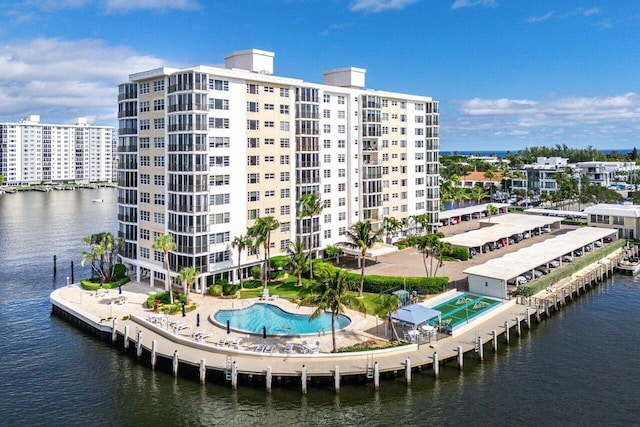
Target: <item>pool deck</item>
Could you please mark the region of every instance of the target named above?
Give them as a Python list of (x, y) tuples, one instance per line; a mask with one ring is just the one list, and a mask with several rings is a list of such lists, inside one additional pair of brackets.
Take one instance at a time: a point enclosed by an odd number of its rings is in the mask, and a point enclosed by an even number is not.
[[(54, 307), (106, 334), (112, 331), (113, 319), (117, 319), (116, 329), (119, 344), (128, 333), (128, 345), (135, 348), (138, 330), (142, 332), (141, 347), (149, 353), (155, 340), (157, 357), (172, 360), (176, 351), (180, 363), (195, 366), (202, 364), (209, 370), (227, 372), (230, 363), (235, 362), (238, 374), (264, 376), (269, 370), (274, 377), (300, 377), (303, 365), (309, 377), (333, 376), (337, 366), (340, 375), (365, 376), (376, 361), (380, 372), (404, 372), (408, 360), (411, 367), (433, 367), (435, 352), (440, 363), (449, 360), (455, 360), (461, 353), (474, 353), (479, 338), (484, 345), (494, 339), (494, 330), (498, 336), (514, 328), (518, 330), (540, 314), (541, 304), (549, 316), (549, 302), (560, 296), (561, 289), (570, 289), (562, 293), (566, 301), (575, 294), (581, 294), (578, 285), (581, 280), (584, 292), (588, 281), (595, 282), (601, 276), (605, 264), (593, 264), (580, 272), (531, 298), (508, 301), (456, 329), (455, 335), (420, 344), (409, 344), (384, 350), (331, 354), (331, 333), (301, 337), (267, 337), (266, 342), (277, 345), (273, 353), (256, 352), (254, 347), (266, 341), (260, 335), (231, 333), (231, 337), (240, 337), (243, 341), (238, 349), (216, 344), (220, 338), (226, 335), (226, 330), (215, 325), (208, 319), (217, 309), (245, 307), (259, 300), (226, 300), (191, 293), (192, 301), (198, 303), (198, 309), (182, 316), (181, 312), (168, 318), (176, 321), (189, 323), (190, 327), (177, 334), (165, 326), (159, 326), (148, 321), (151, 311), (145, 307), (147, 296), (157, 291), (142, 283), (128, 283), (120, 296), (117, 290), (87, 291), (74, 284), (61, 288), (51, 293), (51, 301)], [(338, 348), (370, 340), (383, 341), (384, 325), (374, 317), (348, 311), (353, 323), (349, 327), (336, 333)], [(289, 311), (298, 313), (311, 312), (313, 307), (300, 307), (281, 298), (269, 302)], [(303, 354), (298, 351), (303, 340), (320, 343), (320, 353)], [(205, 330), (212, 335), (203, 343), (197, 342), (190, 336), (195, 329)], [(297, 343), (297, 350), (285, 354), (284, 347), (287, 342)], [(612, 254), (610, 266), (615, 265), (618, 254)], [(200, 313), (200, 327), (196, 328), (196, 313)]]

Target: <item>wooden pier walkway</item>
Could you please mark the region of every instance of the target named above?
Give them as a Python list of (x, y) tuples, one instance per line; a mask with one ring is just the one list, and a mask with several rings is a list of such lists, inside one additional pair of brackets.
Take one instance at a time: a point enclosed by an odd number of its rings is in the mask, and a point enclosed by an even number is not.
[(214, 374), (230, 382), (232, 387), (237, 387), (239, 376), (263, 382), (269, 392), (273, 378), (288, 378), (291, 382), (296, 381), (305, 393), (308, 382), (315, 378), (333, 378), (335, 389), (339, 390), (341, 377), (356, 377), (362, 381), (373, 380), (377, 389), (381, 374), (404, 375), (410, 384), (412, 370), (432, 369), (437, 377), (441, 364), (453, 361), (462, 369), (465, 358), (475, 357), (481, 360), (486, 350), (495, 351), (511, 339), (515, 339), (535, 322), (540, 322), (612, 274), (622, 256), (622, 251), (618, 251), (531, 297), (519, 297), (504, 303), (493, 311), (461, 328), (453, 336), (381, 350), (346, 353), (316, 353), (312, 354), (284, 353), (282, 346), (277, 347), (273, 353), (257, 352), (198, 342), (187, 336), (176, 334), (135, 314), (130, 314), (126, 320), (114, 318), (111, 325), (102, 323), (91, 313), (83, 312), (83, 308), (59, 297), (54, 290), (51, 299), (54, 313), (83, 324), (105, 338), (135, 354), (154, 368), (159, 359), (166, 365), (170, 361), (175, 376), (184, 368), (197, 368), (201, 383)]

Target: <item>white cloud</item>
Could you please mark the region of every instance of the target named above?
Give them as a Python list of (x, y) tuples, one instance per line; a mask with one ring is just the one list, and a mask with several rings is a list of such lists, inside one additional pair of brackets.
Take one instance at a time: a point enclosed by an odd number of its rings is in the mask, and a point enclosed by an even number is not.
[(593, 7), (582, 11), (583, 16), (588, 16), (600, 14), (601, 10), (600, 9), (596, 7)]
[(496, 7), (497, 5), (496, 0), (455, 0), (450, 9), (457, 9), (462, 8), (479, 6), (490, 7)]
[(168, 10), (172, 9), (179, 10), (195, 10), (201, 8), (197, 0), (103, 0), (104, 7), (108, 13), (124, 13), (136, 10)]
[(640, 95), (632, 92), (623, 94), (597, 97), (572, 97), (558, 98), (554, 97), (538, 100), (484, 99), (476, 98), (459, 102), (458, 111), (459, 115), (448, 120), (442, 119), (443, 123), (448, 121), (450, 126), (442, 128), (443, 140), (467, 139), (481, 141), (516, 140), (529, 145), (544, 144), (560, 141), (572, 141), (576, 144), (602, 144), (612, 147), (637, 144), (636, 131), (640, 125)]
[(545, 14), (546, 15), (538, 16), (531, 16), (527, 18), (526, 22), (531, 23), (535, 23), (545, 21), (549, 19), (553, 16), (555, 12), (554, 11), (550, 11)]
[(397, 10), (402, 9), (418, 1), (419, 0), (356, 0), (351, 4), (350, 9), (352, 11), (375, 12), (380, 12), (388, 10)]
[(347, 23), (343, 24), (331, 24), (327, 29), (323, 30), (320, 34), (324, 36), (325, 36), (332, 32), (341, 30), (352, 27), (354, 25), (351, 23)]
[(45, 119), (68, 120), (79, 116), (92, 118), (108, 124), (115, 124), (117, 105), (117, 85), (128, 80), (130, 73), (156, 68), (167, 64), (161, 59), (140, 54), (125, 46), (108, 46), (104, 41), (91, 39), (72, 41), (57, 39), (38, 38), (32, 40), (12, 42), (0, 46), (0, 67), (3, 71), (0, 75), (0, 121), (13, 121), (21, 118), (27, 114), (40, 114)]

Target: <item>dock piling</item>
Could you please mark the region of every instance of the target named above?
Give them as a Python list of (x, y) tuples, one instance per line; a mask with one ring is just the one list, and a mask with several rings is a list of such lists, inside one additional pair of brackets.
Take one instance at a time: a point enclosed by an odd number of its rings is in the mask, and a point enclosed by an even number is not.
[(179, 364), (178, 354), (178, 350), (175, 350), (173, 356), (172, 365), (174, 377), (177, 377)]
[(301, 385), (302, 393), (305, 394), (307, 393), (307, 370), (306, 365), (302, 365), (301, 374)]
[(336, 365), (334, 367), (334, 386), (336, 393), (339, 392), (340, 388), (340, 378), (339, 367), (340, 366)]
[(155, 369), (155, 367), (157, 359), (157, 340), (152, 340), (151, 347), (151, 365), (152, 369)]
[(206, 360), (203, 358), (200, 359), (199, 372), (200, 382), (201, 384), (205, 384), (206, 378)]
[(521, 337), (521, 321), (519, 316), (516, 316), (516, 328), (517, 336), (520, 337)]
[(457, 362), (459, 370), (463, 370), (464, 362), (464, 353), (462, 347), (463, 346), (457, 346)]
[(379, 389), (380, 383), (380, 374), (378, 362), (374, 362), (373, 371), (374, 369), (374, 389), (377, 390)]
[(530, 309), (528, 306), (526, 309), (526, 321), (527, 329), (531, 330), (531, 320)]
[(509, 346), (510, 338), (510, 334), (509, 325), (508, 321), (505, 321), (504, 328), (505, 326), (505, 341)]
[(479, 357), (482, 362), (483, 359), (483, 344), (482, 339), (483, 338), (479, 337), (477, 339), (477, 349)]
[(231, 371), (231, 381), (232, 389), (237, 389), (238, 381), (237, 366), (237, 362), (233, 360)]
[(53, 273), (54, 277), (56, 276), (57, 272), (57, 257), (54, 253), (53, 258)]
[(407, 357), (405, 361), (405, 376), (407, 385), (410, 385), (411, 383), (411, 365), (410, 358)]
[(115, 343), (117, 339), (117, 327), (118, 323), (116, 318), (115, 317), (112, 321), (112, 343)]
[(271, 366), (267, 366), (266, 373), (266, 390), (269, 394), (271, 392), (272, 386), (272, 368)]
[(138, 330), (137, 334), (136, 343), (136, 353), (137, 357), (141, 357), (142, 353), (142, 330)]
[(434, 377), (437, 378), (438, 378), (439, 374), (439, 363), (438, 356), (437, 352), (434, 352), (433, 355), (433, 369)]
[(494, 353), (497, 353), (498, 349), (497, 331), (496, 330), (492, 330), (493, 341), (493, 345)]
[(125, 325), (124, 330), (124, 349), (128, 349), (129, 345), (129, 326), (127, 325)]

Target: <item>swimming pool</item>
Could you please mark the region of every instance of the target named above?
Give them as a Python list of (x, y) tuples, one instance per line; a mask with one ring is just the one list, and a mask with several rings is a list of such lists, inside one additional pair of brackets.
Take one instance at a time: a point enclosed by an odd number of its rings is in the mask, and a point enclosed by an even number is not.
[[(310, 321), (308, 315), (295, 314), (287, 312), (272, 304), (257, 303), (245, 308), (232, 310), (219, 310), (213, 316), (215, 320), (225, 327), (228, 319), (231, 329), (262, 334), (265, 326), (268, 335), (294, 335), (315, 334), (319, 332), (331, 332), (331, 314), (327, 312)], [(336, 318), (336, 331), (348, 326), (351, 322), (349, 317), (342, 315)]]
[[(441, 312), (440, 321), (440, 325), (448, 329), (452, 329), (460, 325), (465, 323), (497, 305), (499, 305), (501, 301), (485, 297), (475, 295), (468, 293), (463, 293), (432, 308)], [(438, 324), (438, 318), (434, 318), (429, 321), (430, 324)]]

